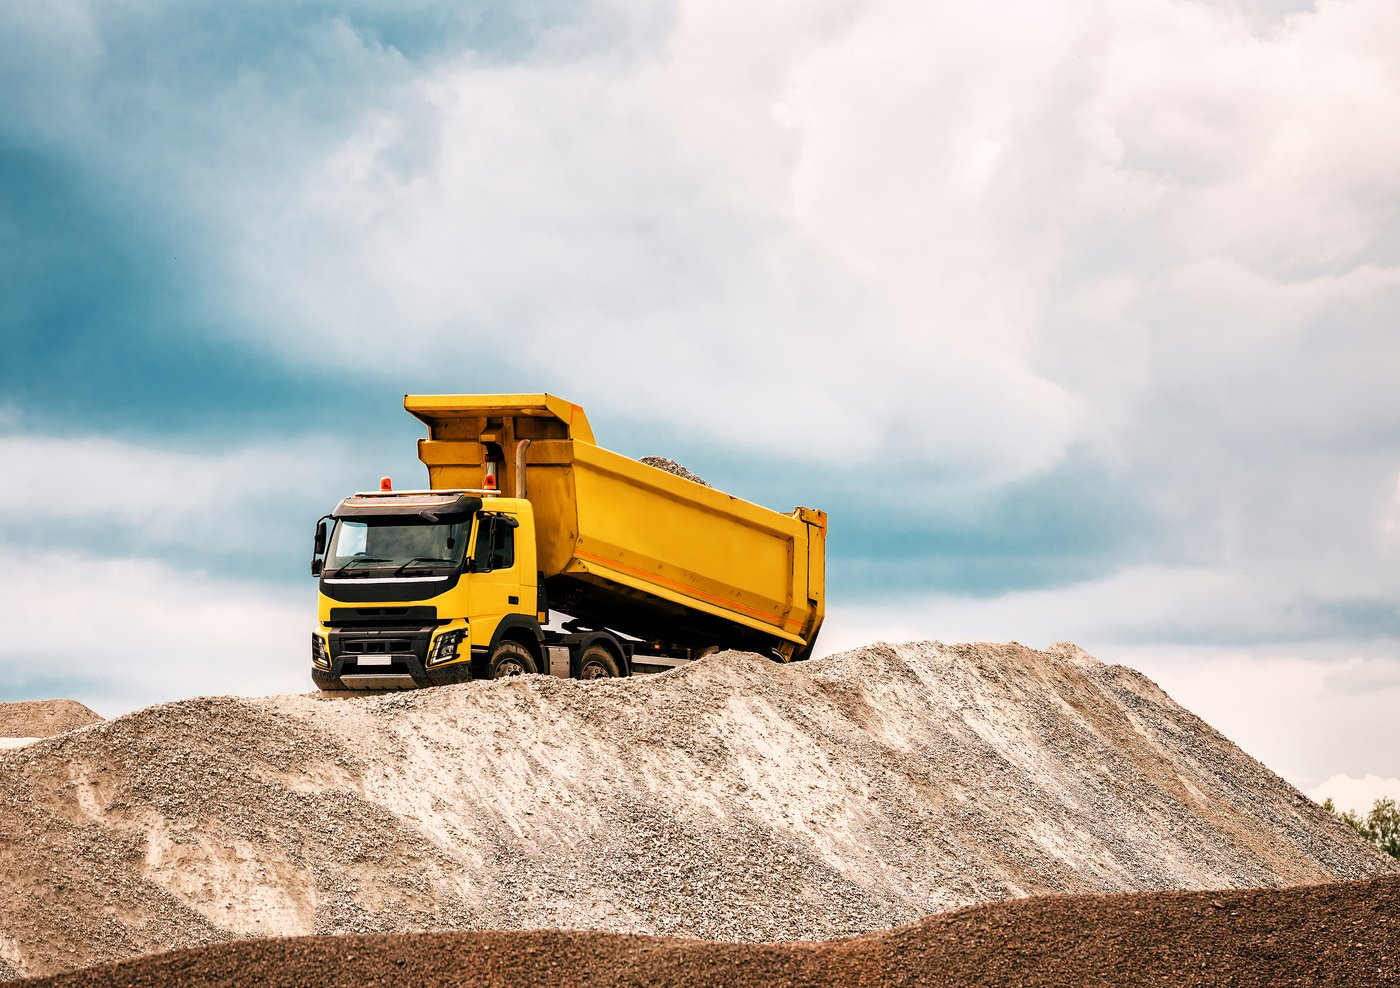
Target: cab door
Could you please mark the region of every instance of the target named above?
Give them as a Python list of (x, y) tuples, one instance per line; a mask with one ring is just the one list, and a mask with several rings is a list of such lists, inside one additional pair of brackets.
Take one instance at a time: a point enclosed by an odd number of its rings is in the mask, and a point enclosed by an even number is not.
[(479, 512), (475, 525), (470, 564), (470, 639), (472, 647), (480, 649), (488, 647), (499, 624), (507, 614), (536, 614), (536, 592), (535, 556), (532, 525), (523, 524), (516, 514), (503, 511)]

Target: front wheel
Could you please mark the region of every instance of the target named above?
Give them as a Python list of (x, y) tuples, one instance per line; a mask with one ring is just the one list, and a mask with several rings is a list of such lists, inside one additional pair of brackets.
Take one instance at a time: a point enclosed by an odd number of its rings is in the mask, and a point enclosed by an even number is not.
[(605, 678), (614, 678), (620, 675), (616, 659), (604, 645), (594, 643), (584, 649), (580, 659), (580, 667), (579, 678), (583, 680), (591, 680)]
[(538, 667), (532, 655), (524, 646), (516, 642), (507, 640), (499, 643), (493, 652), (490, 663), (490, 678), (497, 679), (513, 676), (538, 673)]

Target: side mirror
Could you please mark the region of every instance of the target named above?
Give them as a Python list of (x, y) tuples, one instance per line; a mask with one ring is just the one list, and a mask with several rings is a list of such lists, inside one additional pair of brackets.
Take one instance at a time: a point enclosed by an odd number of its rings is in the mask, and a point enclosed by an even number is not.
[(311, 576), (319, 576), (323, 568), (324, 556), (327, 550), (329, 531), (331, 518), (328, 514), (317, 521), (313, 547), (313, 557), (311, 563)]

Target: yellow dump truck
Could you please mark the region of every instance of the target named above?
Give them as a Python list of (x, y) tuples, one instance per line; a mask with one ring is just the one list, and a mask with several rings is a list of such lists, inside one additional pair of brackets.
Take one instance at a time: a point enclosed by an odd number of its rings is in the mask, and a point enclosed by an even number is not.
[(404, 407), (429, 427), (417, 450), (428, 471), (429, 489), (368, 491), (347, 498), (317, 525), (312, 573), (320, 578), (319, 619), (312, 641), (312, 679), (325, 690), (410, 688), (527, 673), (593, 678), (663, 670), (724, 647), (756, 651), (784, 662), (809, 656), (824, 615), (825, 513), (810, 508), (778, 513), (598, 446), (582, 408), (555, 396), (537, 395), (407, 396)]

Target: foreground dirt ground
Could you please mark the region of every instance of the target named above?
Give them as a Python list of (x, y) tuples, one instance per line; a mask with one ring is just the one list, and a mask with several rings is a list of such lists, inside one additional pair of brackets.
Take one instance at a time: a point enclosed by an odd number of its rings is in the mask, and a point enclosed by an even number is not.
[(1400, 877), (1278, 890), (1047, 896), (972, 907), (889, 930), (842, 941), (742, 944), (602, 933), (535, 931), (328, 936), (248, 941), (187, 950), (17, 984), (79, 988), (103, 986), (218, 988), (256, 984), (291, 986), (480, 986), (486, 988), (667, 985), (676, 988), (867, 986), (1115, 986), (1380, 986), (1400, 983)]

